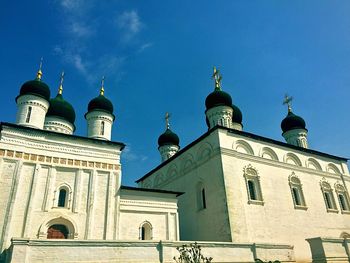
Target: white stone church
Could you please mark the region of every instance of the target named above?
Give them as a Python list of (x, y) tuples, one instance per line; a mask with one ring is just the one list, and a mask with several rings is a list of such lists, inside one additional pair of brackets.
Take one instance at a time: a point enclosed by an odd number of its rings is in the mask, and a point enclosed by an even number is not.
[(350, 182), (347, 159), (308, 149), (306, 121), (293, 113), (288, 96), (285, 101), (288, 106), (288, 115), (280, 122), (285, 143), (243, 131), (242, 114), (238, 107), (232, 104), (231, 96), (222, 90), (220, 73), (214, 68), (215, 89), (205, 100), (208, 131), (191, 143), (180, 150), (179, 137), (170, 130), (168, 121), (166, 131), (160, 136), (158, 142), (162, 163), (137, 181), (139, 187), (122, 186), (120, 157), (125, 144), (111, 141), (111, 134), (114, 118), (112, 102), (105, 97), (103, 81), (98, 96), (90, 101), (85, 116), (88, 126), (87, 137), (74, 135), (75, 112), (71, 104), (63, 98), (63, 76), (56, 96), (52, 99), (49, 87), (42, 81), (42, 73), (40, 68), (36, 78), (23, 84), (17, 97), (17, 118), (15, 123), (0, 123), (0, 262), (28, 263), (33, 262), (109, 262), (169, 263), (179, 256), (176, 247), (196, 241), (201, 247), (204, 255), (212, 257), (214, 262), (253, 262), (258, 258), (265, 261), (276, 260), (283, 262), (349, 262), (350, 208), (348, 189)]

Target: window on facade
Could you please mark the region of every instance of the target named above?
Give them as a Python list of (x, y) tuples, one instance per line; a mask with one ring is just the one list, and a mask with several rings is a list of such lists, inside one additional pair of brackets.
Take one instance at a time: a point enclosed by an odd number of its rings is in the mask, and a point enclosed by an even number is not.
[(344, 186), (338, 183), (336, 185), (335, 183), (335, 188), (338, 198), (340, 207), (342, 212), (350, 212), (350, 208), (348, 194)]
[(105, 126), (105, 122), (103, 120), (101, 123), (100, 131), (100, 135), (104, 135)]
[(140, 239), (143, 240), (151, 240), (152, 238), (152, 227), (150, 223), (149, 222), (145, 222), (145, 224), (144, 222), (140, 228)]
[(252, 180), (248, 180), (248, 184), (249, 196), (250, 200), (257, 200), (256, 195), (256, 193), (254, 183)]
[(58, 203), (58, 207), (66, 207), (66, 203), (67, 193), (66, 189), (62, 189), (62, 187), (59, 191)]
[(337, 208), (335, 202), (334, 196), (333, 195), (333, 191), (329, 183), (325, 181), (324, 181), (322, 182), (321, 183), (321, 189), (323, 193), (325, 203), (327, 211), (330, 212), (337, 212)]
[(248, 198), (248, 203), (251, 204), (263, 204), (263, 198), (260, 183), (260, 178), (258, 174), (257, 170), (250, 165), (244, 167), (244, 176), (246, 183)]
[(26, 123), (29, 123), (30, 121), (32, 111), (32, 107), (30, 106), (29, 105), (26, 117)]
[(206, 189), (202, 188), (201, 193), (201, 197), (202, 209), (205, 209), (206, 207), (206, 201), (205, 190)]
[(306, 205), (301, 183), (298, 177), (296, 176), (294, 172), (293, 172), (289, 178), (289, 183), (291, 191), (292, 199), (293, 199), (294, 207), (297, 208), (305, 209), (306, 207)]

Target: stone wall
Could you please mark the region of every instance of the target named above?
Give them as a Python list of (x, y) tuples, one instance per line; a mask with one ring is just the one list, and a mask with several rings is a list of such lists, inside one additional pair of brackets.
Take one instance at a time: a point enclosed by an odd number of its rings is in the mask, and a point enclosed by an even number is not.
[[(104, 241), (82, 240), (45, 240), (23, 239), (13, 239), (11, 247), (6, 262), (27, 263), (37, 262), (44, 263), (73, 263), (91, 263), (93, 262), (106, 263), (174, 263), (173, 258), (180, 256), (176, 248), (185, 244), (189, 244), (189, 242), (170, 242), (156, 241), (152, 242), (144, 241), (133, 242), (123, 241)], [(259, 244), (247, 243), (241, 243), (243, 244), (220, 242), (200, 242), (199, 244), (202, 248), (202, 254), (206, 257), (213, 257), (213, 263), (231, 263), (254, 262), (255, 257), (265, 261), (270, 260), (279, 260), (282, 262), (294, 262), (293, 247), (288, 245)]]

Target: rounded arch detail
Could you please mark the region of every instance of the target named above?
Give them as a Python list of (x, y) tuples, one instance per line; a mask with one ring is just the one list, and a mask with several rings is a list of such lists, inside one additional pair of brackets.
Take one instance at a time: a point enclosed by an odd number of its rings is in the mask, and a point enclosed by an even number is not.
[(245, 141), (241, 140), (237, 140), (235, 144), (234, 149), (238, 152), (247, 154), (252, 155), (254, 155), (254, 151), (250, 144)]
[(340, 171), (336, 166), (337, 165), (335, 165), (331, 163), (330, 162), (327, 166), (327, 172), (335, 174), (341, 174)]
[(318, 161), (313, 158), (309, 158), (307, 161), (306, 166), (307, 167), (311, 169), (318, 170), (318, 171), (322, 171), (322, 168)]
[(74, 220), (66, 216), (58, 216), (52, 215), (52, 216), (45, 218), (41, 225), (40, 226), (38, 232), (38, 238), (41, 239), (46, 239), (49, 228), (54, 225), (62, 225), (66, 227), (68, 231), (67, 239), (74, 239), (78, 238), (77, 227), (77, 225)]
[(298, 156), (292, 153), (287, 153), (284, 157), (284, 162), (287, 163), (294, 165), (301, 166), (302, 166), (302, 163)]
[(263, 147), (261, 152), (261, 156), (262, 158), (274, 160), (279, 161), (279, 159), (276, 153), (275, 152), (275, 151), (268, 147)]
[(210, 143), (206, 142), (199, 148), (196, 155), (198, 161), (199, 160), (205, 160), (209, 159), (212, 153), (213, 149), (212, 145)]

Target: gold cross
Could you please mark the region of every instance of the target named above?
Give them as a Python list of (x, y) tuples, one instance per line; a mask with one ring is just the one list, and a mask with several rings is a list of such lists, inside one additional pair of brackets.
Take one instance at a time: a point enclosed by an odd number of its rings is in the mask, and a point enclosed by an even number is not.
[(292, 103), (293, 98), (292, 96), (288, 96), (287, 93), (284, 98), (283, 105), (288, 105), (288, 112), (291, 112), (292, 110), (291, 105), (291, 101)]
[(41, 57), (39, 67), (39, 69), (37, 73), (37, 79), (40, 80), (41, 80), (42, 76), (42, 71), (43, 57)]
[(100, 95), (104, 95), (104, 86), (105, 76), (102, 76), (101, 84)]
[(219, 89), (220, 91), (221, 87), (221, 83), (222, 77), (219, 71), (219, 69), (218, 71), (214, 65), (212, 78), (214, 79), (215, 83), (215, 89)]
[(60, 79), (60, 84), (58, 94), (62, 94), (63, 90), (63, 86), (64, 76), (64, 71), (62, 71)]
[(169, 129), (170, 128), (170, 124), (169, 120), (171, 115), (167, 112), (166, 111), (165, 117), (166, 125), (166, 129)]

